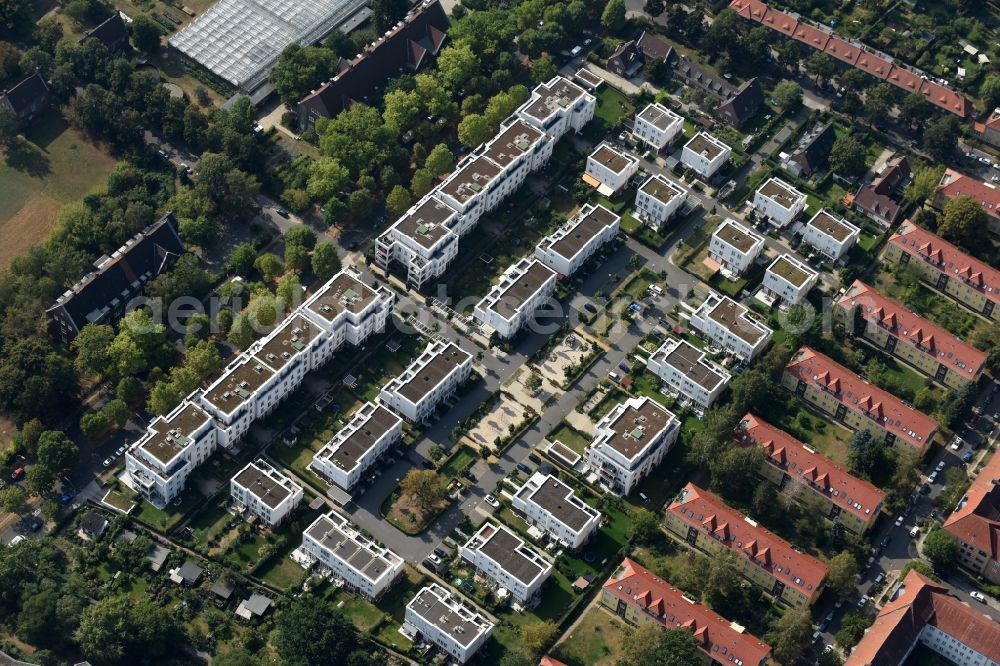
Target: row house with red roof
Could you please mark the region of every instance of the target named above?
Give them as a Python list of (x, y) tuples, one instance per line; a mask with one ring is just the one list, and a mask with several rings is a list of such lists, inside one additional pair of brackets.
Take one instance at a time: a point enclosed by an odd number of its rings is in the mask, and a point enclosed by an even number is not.
[(859, 69), (908, 93), (919, 93), (933, 106), (962, 118), (969, 117), (974, 107), (966, 97), (946, 86), (930, 79), (922, 70), (894, 62), (890, 56), (873, 50), (863, 44), (839, 37), (827, 26), (811, 23), (795, 15), (778, 10), (759, 0), (731, 0), (730, 6), (737, 14), (819, 51), (823, 52), (849, 66)]
[(996, 108), (984, 122), (978, 122), (974, 124), (973, 128), (976, 135), (985, 142), (995, 147), (1000, 147), (1000, 108)]
[(763, 666), (770, 661), (771, 647), (745, 630), (742, 626), (728, 620), (690, 598), (631, 559), (626, 558), (616, 572), (607, 580), (601, 591), (600, 604), (633, 626), (651, 623), (670, 629), (679, 628), (689, 630), (694, 636), (699, 648), (705, 655), (709, 663), (727, 666)]
[(987, 216), (990, 231), (996, 234), (1000, 234), (1000, 188), (990, 182), (980, 181), (948, 168), (944, 173), (938, 185), (933, 202), (934, 208), (943, 209), (949, 200), (962, 196), (972, 197), (983, 209)]
[(959, 387), (979, 379), (985, 366), (987, 354), (962, 341), (945, 329), (912, 312), (857, 279), (835, 303), (833, 318), (845, 326), (848, 334), (862, 337), (879, 349), (893, 356), (939, 383), (948, 387)]
[(823, 500), (828, 508), (827, 518), (855, 533), (862, 534), (872, 526), (882, 510), (886, 496), (884, 492), (868, 482), (857, 478), (845, 469), (807, 446), (792, 436), (748, 412), (741, 420), (736, 430), (736, 441), (742, 446), (759, 446), (768, 454), (760, 470), (761, 475), (782, 489), (790, 486)]
[(943, 525), (943, 529), (952, 535), (958, 543), (958, 560), (961, 565), (993, 583), (1000, 583), (1000, 484), (1000, 456), (994, 455), (982, 470)]
[(793, 607), (800, 607), (812, 605), (824, 589), (828, 568), (824, 564), (812, 557), (798, 551), (790, 544), (724, 503), (721, 499), (689, 482), (676, 498), (665, 508), (667, 529), (680, 540), (711, 557), (728, 550), (737, 554), (743, 576), (781, 602)]
[(960, 303), (985, 318), (996, 321), (1000, 318), (1000, 271), (960, 250), (955, 246), (906, 219), (888, 242), (883, 257), (887, 262), (911, 267), (927, 285)]
[(796, 395), (840, 424), (854, 431), (867, 430), (889, 445), (907, 444), (922, 453), (938, 432), (938, 422), (904, 403), (900, 399), (868, 382), (823, 354), (804, 346), (795, 353), (783, 372), (782, 384)]

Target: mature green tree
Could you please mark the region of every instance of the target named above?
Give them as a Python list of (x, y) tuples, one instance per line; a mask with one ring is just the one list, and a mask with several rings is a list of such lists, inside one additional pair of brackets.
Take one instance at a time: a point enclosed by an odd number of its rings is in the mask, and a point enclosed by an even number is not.
[(932, 199), (943, 174), (943, 167), (932, 167), (919, 169), (915, 172), (912, 182), (904, 190), (904, 200), (911, 204), (920, 204), (927, 200)]
[(147, 367), (147, 356), (132, 337), (124, 333), (119, 333), (108, 348), (109, 372), (118, 379), (138, 374)]
[(345, 663), (357, 640), (353, 625), (337, 610), (327, 603), (307, 596), (295, 598), (276, 618), (273, 643), (283, 662), (291, 666), (338, 666)]
[(26, 505), (25, 493), (21, 487), (17, 485), (10, 485), (0, 490), (0, 506), (5, 511), (11, 513), (20, 513)]
[(333, 158), (324, 157), (312, 163), (307, 183), (307, 192), (315, 201), (327, 201), (332, 197), (345, 191), (351, 184), (351, 178), (350, 171)]
[(423, 510), (430, 510), (447, 497), (447, 490), (441, 478), (432, 470), (411, 469), (399, 483), (400, 492), (416, 502)]
[(116, 336), (111, 326), (96, 324), (88, 324), (82, 328), (77, 336), (71, 343), (71, 349), (77, 353), (76, 366), (80, 372), (102, 375), (108, 371), (110, 361), (108, 353), (108, 349)]
[(0, 80), (17, 77), (20, 73), (19, 62), (23, 54), (12, 44), (6, 41), (0, 41)]
[(773, 657), (783, 664), (791, 664), (796, 661), (811, 641), (812, 623), (808, 610), (802, 609), (788, 609), (774, 624), (772, 630), (764, 639), (773, 647)]
[(245, 242), (240, 244), (233, 248), (227, 262), (227, 270), (239, 276), (248, 277), (254, 268), (254, 263), (257, 257), (257, 252), (252, 243)]
[(41, 497), (52, 490), (55, 480), (55, 471), (47, 466), (40, 464), (31, 467), (27, 470), (24, 480), (24, 488), (32, 495)]
[(258, 336), (248, 316), (244, 314), (239, 314), (233, 320), (228, 337), (229, 342), (241, 350), (247, 348)]
[(412, 198), (408, 190), (401, 185), (396, 184), (386, 197), (386, 208), (389, 213), (395, 217), (402, 215), (411, 205)]
[(647, 545), (658, 541), (663, 535), (660, 525), (660, 517), (651, 511), (642, 509), (636, 512), (632, 518), (632, 539), (635, 543)]
[(125, 425), (131, 417), (132, 413), (125, 401), (117, 398), (107, 402), (102, 410), (108, 417), (111, 422), (116, 426), (121, 427)]
[(458, 127), (458, 138), (467, 148), (472, 149), (477, 147), (491, 137), (491, 127), (484, 116), (477, 114), (470, 114), (461, 121)]
[(455, 160), (454, 156), (448, 148), (446, 144), (441, 143), (436, 145), (430, 152), (425, 161), (425, 168), (429, 170), (434, 176), (440, 176), (446, 173), (453, 168)]
[(78, 384), (72, 364), (65, 356), (57, 353), (39, 337), (7, 340), (3, 354), (0, 358), (0, 406), (20, 422), (37, 417), (43, 420), (65, 417), (65, 406), (72, 403)]
[(23, 53), (19, 61), (19, 67), (22, 72), (39, 72), (43, 77), (47, 78), (51, 75), (54, 68), (54, 60), (52, 56), (42, 48), (36, 46), (29, 49)]
[(828, 588), (841, 598), (845, 598), (854, 593), (856, 584), (856, 576), (858, 572), (858, 564), (853, 555), (845, 551), (831, 558), (827, 563), (829, 570), (827, 581)]
[(258, 657), (244, 649), (235, 649), (223, 654), (212, 657), (212, 666), (260, 666), (261, 663)]
[(262, 274), (266, 282), (272, 282), (284, 272), (284, 266), (281, 260), (277, 256), (272, 253), (265, 253), (258, 256), (254, 263), (254, 267)]
[(353, 178), (363, 173), (374, 172), (394, 160), (398, 161), (400, 152), (398, 132), (384, 122), (378, 110), (362, 104), (355, 104), (331, 119), (320, 122), (317, 126), (319, 137), (320, 152), (324, 157), (331, 158), (348, 170)]
[(933, 115), (934, 109), (922, 94), (914, 92), (907, 95), (900, 106), (900, 115), (912, 125), (920, 125)]
[(203, 215), (192, 218), (181, 218), (179, 221), (179, 232), (182, 239), (187, 243), (191, 244), (204, 248), (209, 246), (218, 238), (219, 227), (215, 220)]
[(835, 636), (838, 644), (845, 650), (850, 650), (860, 639), (864, 634), (865, 630), (872, 624), (872, 617), (864, 612), (856, 610), (849, 610), (844, 616), (841, 621), (840, 627)]
[(385, 124), (397, 132), (402, 133), (412, 128), (420, 119), (424, 109), (417, 91), (397, 89), (385, 94), (383, 101), (383, 111), (382, 116)]
[(708, 464), (711, 475), (711, 489), (724, 495), (728, 498), (745, 502), (751, 498), (758, 484), (759, 478), (759, 469), (765, 458), (764, 448), (754, 446), (750, 447), (730, 446), (719, 455), (709, 460)]
[(534, 83), (543, 83), (548, 81), (559, 73), (552, 59), (549, 55), (544, 55), (532, 62), (531, 73), (531, 78)]
[(341, 267), (340, 259), (335, 245), (329, 242), (324, 242), (316, 246), (312, 256), (312, 269), (314, 274), (321, 279), (328, 279), (338, 272)]
[(958, 139), (961, 135), (961, 126), (959, 120), (950, 114), (939, 118), (931, 122), (923, 132), (923, 146), (937, 161), (947, 162), (956, 148)]
[(148, 15), (144, 13), (138, 13), (133, 19), (130, 25), (130, 29), (133, 43), (138, 50), (149, 55), (154, 55), (158, 53), (161, 47), (161, 39), (162, 33), (158, 24)]
[(110, 416), (102, 411), (95, 412), (89, 411), (84, 413), (80, 420), (80, 429), (87, 439), (93, 442), (99, 441), (105, 438), (112, 430), (112, 425)]
[(783, 81), (776, 86), (772, 92), (772, 98), (775, 104), (784, 111), (792, 113), (798, 110), (802, 104), (802, 89), (797, 83), (790, 81)]
[(457, 41), (452, 41), (450, 46), (441, 50), (438, 56), (437, 63), (438, 74), (441, 81), (453, 91), (459, 91), (470, 79), (481, 71), (481, 63), (468, 43)]
[(79, 627), (73, 636), (84, 655), (90, 660), (102, 663), (134, 663), (162, 657), (177, 647), (176, 642), (181, 635), (179, 629), (167, 611), (147, 600), (136, 601), (126, 597), (110, 596), (91, 604), (82, 613)]
[(984, 79), (980, 87), (979, 93), (985, 104), (987, 110), (991, 110), (1000, 106), (1000, 75), (990, 73)]
[(33, 6), (30, 0), (0, 0), (0, 29), (7, 31), (18, 31), (27, 26), (30, 22)]
[(938, 228), (940, 235), (966, 248), (974, 248), (984, 240), (987, 220), (987, 216), (981, 205), (972, 196), (959, 196), (950, 200), (945, 204)]
[(411, 179), (410, 188), (414, 197), (419, 198), (430, 192), (434, 185), (435, 180), (433, 175), (427, 168), (420, 168), (415, 170)]
[(270, 79), (281, 100), (286, 103), (293, 104), (299, 101), (320, 83), (332, 77), (336, 72), (338, 57), (330, 49), (308, 46), (302, 46), (296, 43), (292, 43), (284, 49), (270, 75)]
[(892, 88), (886, 83), (881, 83), (868, 89), (865, 94), (865, 99), (864, 108), (867, 115), (872, 122), (878, 124), (886, 121), (894, 104), (894, 93)]
[(535, 621), (521, 625), (519, 631), (520, 643), (524, 648), (534, 659), (538, 659), (559, 635), (560, 631), (557, 625), (551, 621)]
[(216, 278), (202, 268), (199, 260), (196, 255), (188, 253), (181, 256), (169, 271), (162, 273), (153, 280), (147, 288), (148, 296), (161, 298), (165, 309), (174, 301), (183, 297), (190, 297), (201, 299), (207, 296)]
[(818, 81), (824, 81), (829, 79), (833, 74), (835, 70), (833, 61), (825, 52), (816, 50), (812, 52), (806, 60), (805, 65), (806, 70)]
[(868, 430), (858, 430), (852, 437), (849, 443), (848, 457), (850, 470), (864, 478), (870, 478), (871, 474), (882, 460), (881, 446)]
[(947, 568), (955, 565), (958, 552), (958, 545), (956, 539), (943, 529), (936, 527), (925, 536), (922, 546), (922, 552), (936, 567)]
[(55, 54), (57, 45), (64, 35), (63, 27), (55, 14), (48, 14), (39, 20), (36, 24), (33, 31), (33, 41), (42, 49), (51, 54)]
[(211, 340), (202, 340), (186, 351), (185, 356), (185, 366), (195, 372), (200, 380), (205, 380), (219, 372), (222, 366), (222, 360), (218, 348)]
[(716, 458), (728, 448), (728, 443), (734, 429), (743, 413), (737, 413), (729, 406), (708, 409), (704, 416), (702, 429), (696, 433), (692, 440), (691, 448), (688, 454), (690, 459), (698, 464), (703, 465)]
[(37, 454), (39, 464), (46, 466), (55, 471), (73, 468), (79, 460), (79, 447), (61, 431), (51, 430), (42, 433), (38, 439)]
[(278, 283), (275, 290), (275, 296), (278, 302), (283, 305), (285, 311), (290, 311), (294, 309), (304, 301), (305, 289), (302, 285), (298, 275), (291, 274), (284, 277)]
[(372, 15), (377, 31), (383, 33), (387, 31), (406, 16), (410, 4), (405, 0), (373, 0), (371, 7), (372, 9)]
[(851, 136), (842, 136), (835, 141), (829, 157), (829, 163), (832, 170), (836, 173), (847, 178), (857, 178), (861, 176), (867, 171), (865, 146)]
[(288, 230), (284, 235), (284, 239), (286, 246), (291, 245), (297, 245), (311, 251), (316, 245), (317, 241), (317, 235), (312, 229), (306, 226), (297, 226)]
[(171, 382), (167, 380), (160, 380), (154, 386), (150, 393), (147, 404), (147, 408), (151, 413), (159, 415), (166, 415), (176, 407), (182, 400), (183, 396), (176, 386)]
[(15, 148), (18, 144), (19, 138), (22, 127), (20, 119), (5, 106), (0, 108), (0, 147)]

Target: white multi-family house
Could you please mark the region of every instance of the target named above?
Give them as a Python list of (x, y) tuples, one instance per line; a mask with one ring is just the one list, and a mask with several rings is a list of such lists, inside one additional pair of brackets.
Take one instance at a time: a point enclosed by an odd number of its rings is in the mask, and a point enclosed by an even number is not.
[(350, 421), (327, 442), (313, 457), (309, 469), (327, 482), (350, 492), (363, 478), (367, 470), (379, 461), (385, 453), (400, 440), (402, 433), (402, 420), (390, 410), (375, 402), (366, 402), (351, 417)]
[(452, 230), (458, 218), (458, 213), (431, 193), (420, 200), (377, 239), (375, 247), (375, 262), (384, 269), (388, 269), (393, 262), (397, 262), (406, 269), (407, 283), (419, 289), (427, 282), (442, 275), (457, 255), (459, 242), (459, 235)]
[(550, 299), (554, 292), (558, 274), (536, 259), (525, 257), (509, 267), (502, 275), (499, 282), (491, 288), (488, 294), (475, 305), (473, 316), (488, 335), (493, 334), (504, 339), (511, 339), (526, 325), (530, 322), (536, 311)]
[(254, 422), (271, 412), (279, 403), (277, 386), (281, 383), (273, 369), (254, 357), (241, 354), (206, 390), (200, 393), (200, 404), (205, 410), (210, 412), (217, 422), (219, 445), (228, 448), (244, 437)]
[(785, 253), (775, 259), (767, 269), (762, 284), (765, 291), (771, 297), (780, 299), (782, 304), (790, 306), (799, 304), (804, 301), (809, 292), (816, 284), (818, 280), (818, 272), (792, 255)]
[(321, 565), (331, 570), (333, 575), (351, 590), (357, 592), (370, 601), (378, 600), (404, 573), (405, 561), (395, 553), (361, 534), (344, 516), (332, 511), (319, 517), (304, 531), (301, 550)]
[(594, 441), (584, 451), (585, 464), (598, 478), (601, 485), (609, 491), (620, 496), (626, 496), (661, 462), (676, 440), (680, 429), (680, 422), (674, 415), (648, 396), (629, 398), (616, 406), (596, 424)]
[(690, 317), (690, 325), (711, 343), (723, 348), (743, 361), (752, 360), (767, 346), (771, 338), (773, 331), (749, 315), (748, 309), (730, 298), (711, 291), (707, 298)]
[(430, 418), (440, 403), (454, 394), (458, 387), (467, 380), (471, 372), (472, 356), (453, 343), (443, 340), (434, 340), (403, 373), (389, 381), (381, 390), (379, 398), (383, 404), (411, 422), (423, 422)]
[(683, 208), (689, 194), (687, 189), (659, 173), (651, 176), (638, 188), (635, 203), (636, 207), (635, 211), (638, 218), (653, 228), (659, 230), (679, 211)]
[(841, 217), (833, 214), (825, 209), (821, 209), (807, 222), (802, 231), (802, 242), (807, 243), (824, 255), (835, 262), (844, 257), (857, 242), (860, 236), (860, 228)]
[(296, 508), (303, 498), (303, 488), (262, 459), (258, 459), (249, 463), (231, 479), (231, 499), (238, 509), (247, 511), (260, 519), (269, 527), (273, 528), (278, 525)]
[(729, 218), (724, 221), (716, 230), (711, 237), (709, 247), (709, 257), (720, 264), (728, 272), (736, 275), (740, 275), (751, 267), (764, 248), (765, 240), (761, 235), (733, 219)]
[(605, 196), (611, 196), (626, 187), (633, 176), (637, 173), (639, 163), (637, 158), (622, 150), (618, 150), (606, 143), (601, 143), (588, 157), (583, 178), (584, 182), (597, 189), (599, 193)]
[(513, 508), (523, 514), (528, 523), (536, 527), (553, 539), (574, 550), (582, 546), (600, 526), (601, 516), (600, 512), (587, 504), (577, 496), (571, 488), (553, 475), (536, 472), (514, 495), (512, 500)]
[(486, 643), (493, 631), (494, 624), (477, 609), (467, 605), (454, 593), (437, 583), (432, 583), (419, 591), (415, 597), (406, 606), (404, 617), (404, 629), (411, 629), (446, 653), (460, 663), (466, 663)]
[(699, 132), (684, 145), (681, 156), (681, 162), (699, 175), (703, 180), (709, 180), (725, 165), (731, 155), (732, 149), (727, 145), (710, 134), (703, 132)]
[(143, 436), (130, 447), (125, 457), (129, 485), (154, 506), (163, 507), (170, 503), (184, 488), (186, 480), (192, 471), (209, 457), (216, 447), (217, 430), (211, 416), (198, 406), (197, 401), (188, 399), (183, 402), (166, 416), (157, 417), (149, 426)]
[(370, 336), (383, 332), (391, 312), (394, 299), (393, 292), (383, 285), (373, 288), (362, 282), (360, 272), (352, 268), (345, 268), (305, 301), (300, 309), (302, 314), (328, 333), (324, 354), (330, 356), (346, 342), (358, 347)]
[(805, 209), (807, 202), (806, 196), (787, 183), (778, 178), (772, 177), (759, 188), (754, 195), (753, 208), (759, 216), (763, 217), (772, 225), (779, 229), (783, 229), (793, 222)]
[(573, 274), (605, 244), (613, 240), (618, 233), (620, 222), (620, 217), (601, 205), (585, 204), (576, 215), (561, 226), (557, 231), (543, 239), (535, 249), (534, 255), (536, 259), (561, 275), (569, 276)]
[(668, 337), (663, 343), (650, 357), (646, 365), (647, 370), (657, 376), (669, 389), (700, 411), (704, 411), (717, 400), (731, 379), (730, 373), (721, 367), (710, 361), (705, 353), (684, 340)]
[(674, 140), (683, 131), (683, 118), (679, 115), (663, 105), (658, 103), (652, 103), (635, 116), (632, 135), (637, 139), (648, 145), (654, 151), (660, 151)]
[(509, 591), (513, 599), (519, 603), (524, 604), (535, 598), (543, 584), (551, 574), (553, 567), (552, 563), (532, 548), (507, 528), (501, 525), (487, 521), (481, 527), (460, 549), (461, 557), (474, 566), (477, 572), (493, 584)]
[(562, 76), (557, 76), (547, 82), (538, 85), (533, 89), (530, 99), (515, 112), (521, 119), (557, 140), (571, 129), (578, 133), (593, 117), (596, 110), (597, 102), (594, 96)]

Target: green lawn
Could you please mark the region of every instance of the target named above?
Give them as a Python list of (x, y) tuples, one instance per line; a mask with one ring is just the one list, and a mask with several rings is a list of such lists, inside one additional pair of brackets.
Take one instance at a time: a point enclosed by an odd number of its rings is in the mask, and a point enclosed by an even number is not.
[(204, 496), (194, 488), (189, 488), (179, 495), (181, 501), (179, 505), (169, 505), (164, 509), (158, 509), (145, 500), (140, 501), (138, 512), (133, 513), (133, 517), (161, 532), (167, 532), (178, 524), (184, 515), (204, 500)]
[(643, 269), (629, 281), (623, 289), (621, 293), (628, 295), (633, 300), (638, 301), (645, 297), (648, 289), (653, 284), (659, 282), (659, 277), (654, 273), (647, 269)]
[(623, 656), (621, 642), (626, 626), (624, 622), (608, 612), (597, 607), (588, 610), (571, 633), (567, 634), (553, 652), (554, 657), (571, 666), (612, 666)]
[(463, 445), (457, 449), (453, 455), (441, 466), (439, 473), (446, 481), (455, 478), (463, 476), (466, 471), (475, 463), (477, 456), (474, 450), (467, 446)]
[(221, 537), (226, 530), (226, 525), (234, 518), (226, 509), (226, 502), (222, 501), (214, 505), (207, 506), (187, 524), (194, 530), (194, 539), (197, 549), (206, 553), (209, 549), (209, 544), (215, 539)]
[(789, 402), (796, 409), (783, 412), (775, 425), (784, 430), (837, 463), (846, 466), (848, 462), (848, 447), (852, 434), (849, 430), (831, 422), (823, 416), (811, 411), (799, 399), (794, 399)]
[(383, 612), (366, 600), (358, 596), (350, 597), (345, 594), (341, 601), (337, 601), (335, 605), (354, 625), (359, 631), (366, 634), (373, 630), (381, 621), (383, 617)]
[(577, 453), (583, 455), (584, 449), (591, 444), (591, 438), (573, 428), (569, 424), (564, 421), (557, 426), (553, 431), (549, 433), (548, 439), (559, 441)]
[(624, 94), (609, 85), (604, 85), (598, 94), (598, 105), (594, 115), (605, 122), (609, 129), (615, 128), (627, 117), (635, 114), (635, 107)]

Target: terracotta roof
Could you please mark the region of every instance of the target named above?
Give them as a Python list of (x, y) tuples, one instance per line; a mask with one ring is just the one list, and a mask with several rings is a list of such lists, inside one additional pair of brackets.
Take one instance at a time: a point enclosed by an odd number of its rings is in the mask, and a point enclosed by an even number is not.
[(995, 482), (1000, 481), (1000, 455), (994, 455), (983, 468), (953, 512), (943, 524), (943, 528), (960, 541), (971, 545), (985, 552), (994, 560), (1000, 559), (1000, 487)]
[(874, 420), (877, 425), (919, 449), (927, 445), (936, 433), (939, 425), (935, 420), (906, 405), (898, 398), (866, 381), (823, 354), (804, 346), (798, 350), (786, 367), (785, 372), (835, 396), (846, 408)]
[(945, 329), (906, 309), (900, 304), (886, 297), (859, 280), (855, 281), (837, 301), (836, 306), (845, 310), (858, 306), (864, 318), (885, 328), (893, 337), (911, 344), (924, 354), (949, 367), (968, 379), (974, 379), (982, 370), (987, 359), (987, 354), (965, 343)]
[(805, 22), (793, 15), (775, 9), (757, 0), (732, 0), (729, 7), (740, 15), (779, 32), (811, 47), (820, 50), (877, 78), (888, 82), (906, 91), (922, 93), (928, 102), (944, 110), (964, 118), (970, 115), (973, 110), (972, 105), (966, 97), (945, 86), (929, 80), (921, 71), (893, 64), (892, 58), (868, 49), (860, 44), (850, 42), (833, 34), (826, 27)]
[[(977, 123), (977, 129), (981, 132), (987, 128), (997, 131), (1000, 131), (1000, 108), (995, 108), (987, 120), (983, 123)], [(982, 127), (982, 129), (978, 128)]]
[(692, 631), (701, 649), (717, 663), (734, 663), (736, 659), (747, 666), (755, 666), (763, 662), (770, 654), (772, 648), (749, 633), (742, 627), (727, 620), (713, 611), (685, 597), (682, 592), (627, 557), (619, 569), (608, 580), (603, 587), (605, 591), (648, 614), (661, 625), (667, 628), (683, 627)]
[(752, 561), (777, 580), (809, 597), (823, 584), (828, 571), (824, 564), (810, 556), (795, 550), (793, 546), (727, 505), (719, 498), (689, 482), (677, 498), (666, 507), (667, 512), (673, 514), (687, 524), (706, 532), (743, 557)]
[(1000, 270), (995, 269), (984, 262), (964, 253), (952, 244), (906, 220), (900, 226), (889, 242), (910, 254), (921, 257), (927, 262), (952, 279), (958, 279), (975, 288), (987, 298), (1000, 304)]
[(756, 444), (764, 448), (772, 462), (781, 468), (789, 475), (802, 481), (808, 481), (828, 499), (843, 510), (852, 513), (865, 522), (871, 519), (873, 512), (878, 512), (887, 494), (870, 483), (852, 476), (847, 470), (811, 449), (787, 433), (748, 413), (741, 420), (737, 434), (738, 441), (745, 444)]
[(969, 196), (982, 206), (987, 215), (996, 219), (1000, 219), (1000, 189), (988, 183), (977, 180), (948, 168), (944, 173), (937, 189), (937, 195), (949, 200), (961, 196)]
[(1000, 661), (1000, 626), (987, 617), (950, 595), (948, 588), (937, 584), (915, 571), (911, 571), (886, 605), (845, 662), (845, 666), (897, 666), (905, 658), (925, 627), (931, 625), (993, 661)]
[(567, 666), (565, 663), (546, 655), (541, 658), (539, 662), (539, 666)]

